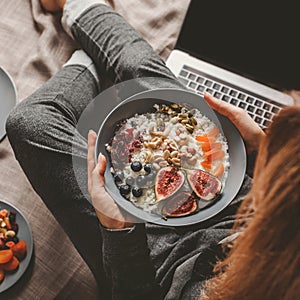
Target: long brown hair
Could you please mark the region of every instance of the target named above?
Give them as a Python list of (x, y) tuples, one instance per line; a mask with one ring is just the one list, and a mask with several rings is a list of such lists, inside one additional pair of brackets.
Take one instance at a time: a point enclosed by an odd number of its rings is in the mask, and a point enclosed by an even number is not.
[(215, 266), (216, 276), (207, 281), (201, 300), (234, 300), (251, 299), (260, 300), (289, 299), (294, 300), (300, 298), (300, 107), (290, 107), (282, 110), (273, 122), (260, 146), (254, 173), (254, 180), (252, 188), (238, 212), (236, 221), (233, 230), (240, 230), (242, 225), (243, 232), (235, 241), (226, 259)]

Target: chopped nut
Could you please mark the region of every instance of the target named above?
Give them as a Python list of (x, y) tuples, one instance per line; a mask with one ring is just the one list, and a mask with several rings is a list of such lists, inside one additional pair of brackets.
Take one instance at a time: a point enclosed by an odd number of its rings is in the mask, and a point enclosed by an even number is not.
[(174, 151), (170, 153), (171, 158), (178, 157), (179, 156), (179, 152), (178, 151)]
[(181, 141), (180, 140), (180, 137), (178, 136), (177, 136), (173, 139), (177, 142)]
[(193, 154), (193, 155), (196, 154), (196, 149), (191, 147), (189, 147), (188, 149), (187, 147), (187, 152)]
[(180, 115), (179, 113), (179, 118), (183, 118), (184, 119), (188, 118), (188, 114), (186, 113), (181, 113)]
[(193, 158), (188, 159), (188, 162), (193, 165), (195, 165), (197, 161), (197, 157), (195, 156), (191, 157)]
[(182, 108), (178, 105), (179, 104), (174, 103), (172, 105), (171, 103), (171, 108), (175, 110), (176, 111), (177, 111)]
[(165, 150), (163, 154), (164, 159), (167, 159), (170, 155), (170, 151), (169, 150)]
[(159, 164), (160, 167), (164, 167), (168, 166), (168, 165), (167, 161), (163, 160), (164, 161), (160, 161)]
[(151, 158), (152, 154), (150, 151), (146, 151), (145, 163), (149, 163)]
[(193, 133), (194, 129), (194, 126), (193, 126), (189, 124), (185, 124), (185, 127), (189, 133)]
[(15, 231), (11, 230), (7, 230), (9, 231), (6, 231), (5, 236), (6, 238), (10, 237), (14, 237), (15, 235)]
[(197, 120), (193, 117), (190, 118), (192, 125), (196, 126), (197, 124)]
[(159, 170), (160, 168), (159, 164), (155, 163), (152, 164), (154, 165), (152, 165), (155, 170)]
[(161, 163), (159, 162), (166, 160), (161, 156), (157, 157), (153, 160), (153, 162), (157, 163)]
[(174, 165), (179, 166), (181, 165), (181, 160), (178, 158), (172, 158), (171, 161)]
[(180, 139), (178, 143), (180, 146), (183, 146), (187, 144), (188, 142), (188, 140), (186, 139)]
[(180, 139), (186, 139), (187, 137), (188, 136), (184, 133), (181, 133), (179, 136)]
[(170, 121), (172, 124), (176, 124), (178, 121), (178, 117), (173, 117)]
[(156, 132), (154, 131), (150, 132), (149, 130), (150, 135), (153, 136), (157, 137), (166, 138), (165, 134), (161, 132)]

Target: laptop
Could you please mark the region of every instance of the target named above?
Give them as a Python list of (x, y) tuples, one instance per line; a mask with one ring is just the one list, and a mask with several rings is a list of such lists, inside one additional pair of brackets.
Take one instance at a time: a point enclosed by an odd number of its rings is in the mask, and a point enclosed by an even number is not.
[(255, 7), (250, 3), (241, 2), (240, 6), (236, 6), (229, 1), (205, 0), (191, 0), (175, 49), (171, 53), (166, 63), (171, 70), (187, 88), (199, 94), (207, 92), (220, 99), (246, 110), (259, 126), (264, 129), (270, 125), (273, 117), (285, 106), (293, 105), (293, 99), (281, 91), (285, 89), (300, 89), (300, 81), (297, 75), (300, 69), (299, 58), (300, 46), (288, 46), (287, 42), (298, 36), (297, 30), (298, 26), (289, 13), (284, 16), (283, 6), (271, 8)]

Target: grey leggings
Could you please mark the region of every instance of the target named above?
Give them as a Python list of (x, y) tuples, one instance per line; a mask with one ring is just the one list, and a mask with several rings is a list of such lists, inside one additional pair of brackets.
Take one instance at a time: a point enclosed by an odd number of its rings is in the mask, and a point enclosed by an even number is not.
[[(91, 101), (101, 92), (99, 86), (91, 72), (86, 67), (79, 65), (71, 65), (65, 67), (30, 97), (20, 103), (12, 112), (7, 121), (7, 133), (17, 159), (34, 188), (69, 236), (79, 252), (88, 264), (100, 284), (104, 281), (101, 263), (101, 238), (97, 219), (93, 208), (89, 202), (87, 192), (80, 189), (75, 178), (72, 163), (72, 140), (74, 139), (76, 160), (79, 166), (79, 180), (81, 186), (87, 186), (87, 175), (86, 162), (87, 146), (86, 137), (76, 130), (76, 125), (82, 113)], [(140, 78), (140, 89), (146, 89), (164, 87), (183, 88), (149, 45), (120, 16), (104, 5), (97, 5), (84, 12), (72, 27), (72, 33), (83, 49), (93, 60), (100, 76), (108, 78), (114, 83), (120, 82), (134, 78)], [(143, 77), (155, 77), (156, 79), (147, 80)], [(167, 83), (160, 78), (171, 79)]]

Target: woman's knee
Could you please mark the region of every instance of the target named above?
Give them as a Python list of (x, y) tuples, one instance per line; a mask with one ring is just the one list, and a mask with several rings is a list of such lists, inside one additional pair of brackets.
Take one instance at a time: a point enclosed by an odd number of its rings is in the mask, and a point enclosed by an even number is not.
[(29, 141), (33, 139), (36, 135), (36, 131), (39, 126), (39, 120), (41, 117), (38, 107), (30, 104), (31, 103), (21, 103), (15, 107), (11, 112), (8, 117), (6, 123), (6, 129), (7, 135), (11, 144), (15, 150), (24, 146), (24, 143)]

